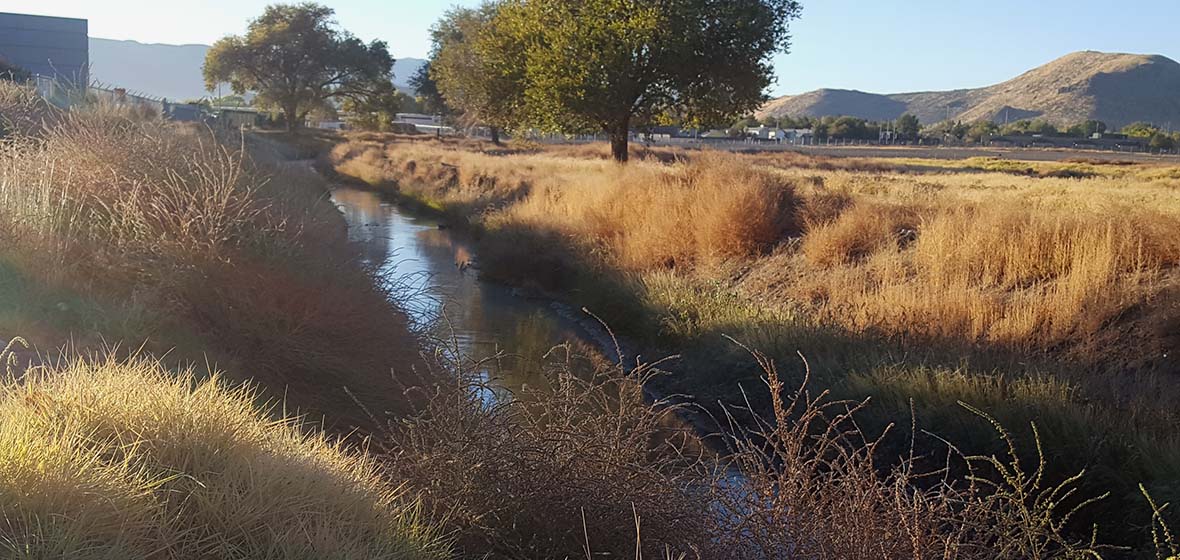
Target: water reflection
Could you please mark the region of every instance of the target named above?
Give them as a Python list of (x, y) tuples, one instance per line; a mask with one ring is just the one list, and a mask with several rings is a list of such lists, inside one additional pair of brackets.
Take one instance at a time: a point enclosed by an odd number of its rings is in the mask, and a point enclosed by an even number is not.
[(481, 281), (475, 269), (472, 246), (451, 231), (440, 228), (437, 221), (403, 212), (392, 202), (375, 193), (342, 187), (333, 191), (333, 199), (344, 215), (349, 226), (349, 237), (359, 244), (365, 259), (399, 285), (399, 303), (410, 315), (412, 327), (420, 332), (450, 341), (466, 356), (481, 359), (507, 352), (500, 360), (482, 360), (479, 365), (483, 375), (500, 387), (513, 391), (525, 385), (542, 386), (547, 383), (542, 356), (555, 345), (579, 339), (574, 326), (560, 319), (541, 303), (515, 296), (510, 288)]

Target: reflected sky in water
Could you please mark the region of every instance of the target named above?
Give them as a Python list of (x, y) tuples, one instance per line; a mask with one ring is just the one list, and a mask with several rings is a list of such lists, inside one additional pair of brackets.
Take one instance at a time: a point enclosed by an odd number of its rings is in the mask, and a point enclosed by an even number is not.
[(440, 229), (436, 220), (410, 214), (377, 193), (342, 187), (333, 191), (333, 199), (346, 218), (351, 239), (358, 244), (369, 264), (378, 265), (385, 276), (398, 284), (399, 304), (410, 316), (413, 328), (432, 336), (453, 341), (463, 354), (474, 359), (488, 358), (502, 352), (510, 353), (499, 363), (483, 363), (481, 368), (486, 376), (505, 388), (516, 389), (526, 383), (536, 385), (545, 382), (540, 370), (541, 356), (554, 346), (578, 338), (573, 326), (559, 319), (541, 302), (518, 297), (507, 287), (480, 280), (474, 266), (474, 251), (469, 243), (452, 230)]

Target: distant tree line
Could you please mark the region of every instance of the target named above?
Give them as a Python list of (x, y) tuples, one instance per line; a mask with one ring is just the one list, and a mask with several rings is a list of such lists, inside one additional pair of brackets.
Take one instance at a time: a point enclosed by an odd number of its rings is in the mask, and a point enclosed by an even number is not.
[(763, 126), (785, 129), (811, 129), (815, 139), (819, 141), (833, 140), (860, 140), (877, 141), (886, 136), (899, 141), (917, 141), (921, 134), (921, 123), (915, 115), (905, 114), (895, 120), (889, 121), (875, 121), (849, 116), (801, 117), (781, 116), (769, 116), (761, 119), (751, 116), (745, 117), (733, 123), (727, 130), (731, 136), (742, 136), (748, 128)]
[[(923, 128), (916, 116), (906, 114), (893, 121), (875, 121), (847, 116), (812, 117), (808, 116), (769, 116), (761, 119), (751, 116), (737, 120), (727, 129), (732, 136), (742, 136), (748, 128), (763, 126), (787, 129), (812, 129), (815, 140), (864, 140), (875, 141), (883, 137), (882, 132), (890, 132), (897, 140), (912, 141), (924, 137), (941, 139), (949, 136), (959, 141), (977, 143), (994, 136), (1030, 136), (1034, 135), (1073, 138), (1089, 138), (1096, 134), (1112, 133), (1107, 124), (1098, 120), (1088, 120), (1061, 127), (1043, 119), (1020, 120), (1004, 125), (987, 120), (966, 123), (962, 121), (946, 121)], [(1180, 147), (1180, 131), (1171, 132), (1149, 123), (1138, 122), (1125, 126), (1116, 133), (1131, 137), (1148, 139), (1149, 148), (1155, 150), (1171, 150)]]
[[(979, 142), (985, 137), (998, 135), (1013, 136), (1029, 136), (1036, 135), (1052, 137), (1079, 138), (1089, 138), (1096, 134), (1112, 133), (1107, 124), (1098, 120), (1087, 120), (1062, 127), (1043, 119), (1026, 119), (1003, 125), (988, 121), (979, 121), (969, 124), (958, 121), (951, 121), (940, 123), (923, 131), (929, 135), (948, 135), (962, 141)], [(1148, 139), (1149, 148), (1156, 150), (1170, 150), (1180, 146), (1180, 132), (1170, 132), (1147, 122), (1135, 122), (1116, 132), (1131, 137)]]

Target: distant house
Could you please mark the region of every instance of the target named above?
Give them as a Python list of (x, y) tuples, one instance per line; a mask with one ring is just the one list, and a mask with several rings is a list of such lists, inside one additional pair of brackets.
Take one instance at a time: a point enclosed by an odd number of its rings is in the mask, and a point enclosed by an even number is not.
[(231, 130), (236, 130), (244, 128), (252, 128), (258, 125), (260, 115), (258, 111), (254, 109), (234, 107), (217, 107), (213, 109), (215, 117), (215, 123), (221, 128)]
[(764, 125), (756, 127), (747, 127), (744, 134), (748, 137), (756, 138), (760, 140), (777, 141), (782, 141), (785, 137), (785, 131), (777, 127), (768, 127)]
[(783, 129), (776, 127), (768, 127), (763, 125), (758, 127), (750, 127), (745, 130), (746, 137), (767, 141), (790, 144), (809, 144), (813, 143), (814, 134), (812, 129)]
[(434, 115), (411, 113), (396, 113), (394, 123), (404, 123), (416, 125), (437, 126), (442, 125), (441, 117)]
[(814, 143), (814, 133), (813, 129), (808, 128), (806, 129), (787, 129), (783, 130), (783, 142), (791, 144), (810, 144)]
[(692, 136), (679, 127), (675, 126), (655, 126), (643, 129), (638, 132), (638, 136), (641, 140), (648, 141), (664, 141), (676, 138), (683, 138)]
[(206, 116), (206, 111), (204, 106), (198, 104), (188, 103), (171, 103), (166, 100), (162, 102), (163, 108), (163, 115), (170, 120), (181, 122), (203, 122)]
[(700, 135), (701, 138), (708, 139), (716, 139), (731, 138), (730, 134), (727, 130), (721, 129), (712, 129)]

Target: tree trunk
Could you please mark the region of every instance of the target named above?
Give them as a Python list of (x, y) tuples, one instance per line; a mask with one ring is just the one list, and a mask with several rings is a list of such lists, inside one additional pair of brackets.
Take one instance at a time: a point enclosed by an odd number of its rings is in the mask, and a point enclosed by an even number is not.
[(493, 144), (498, 146), (501, 145), (500, 130), (497, 126), (492, 126), (488, 128), (490, 129), (491, 140)]
[(298, 105), (297, 104), (288, 104), (283, 106), (283, 113), (287, 131), (292, 132), (296, 130), (299, 126), (298, 119)]
[(628, 146), (629, 138), (629, 117), (623, 119), (621, 122), (612, 127), (608, 132), (610, 140), (612, 158), (618, 163), (627, 163), (629, 156)]

